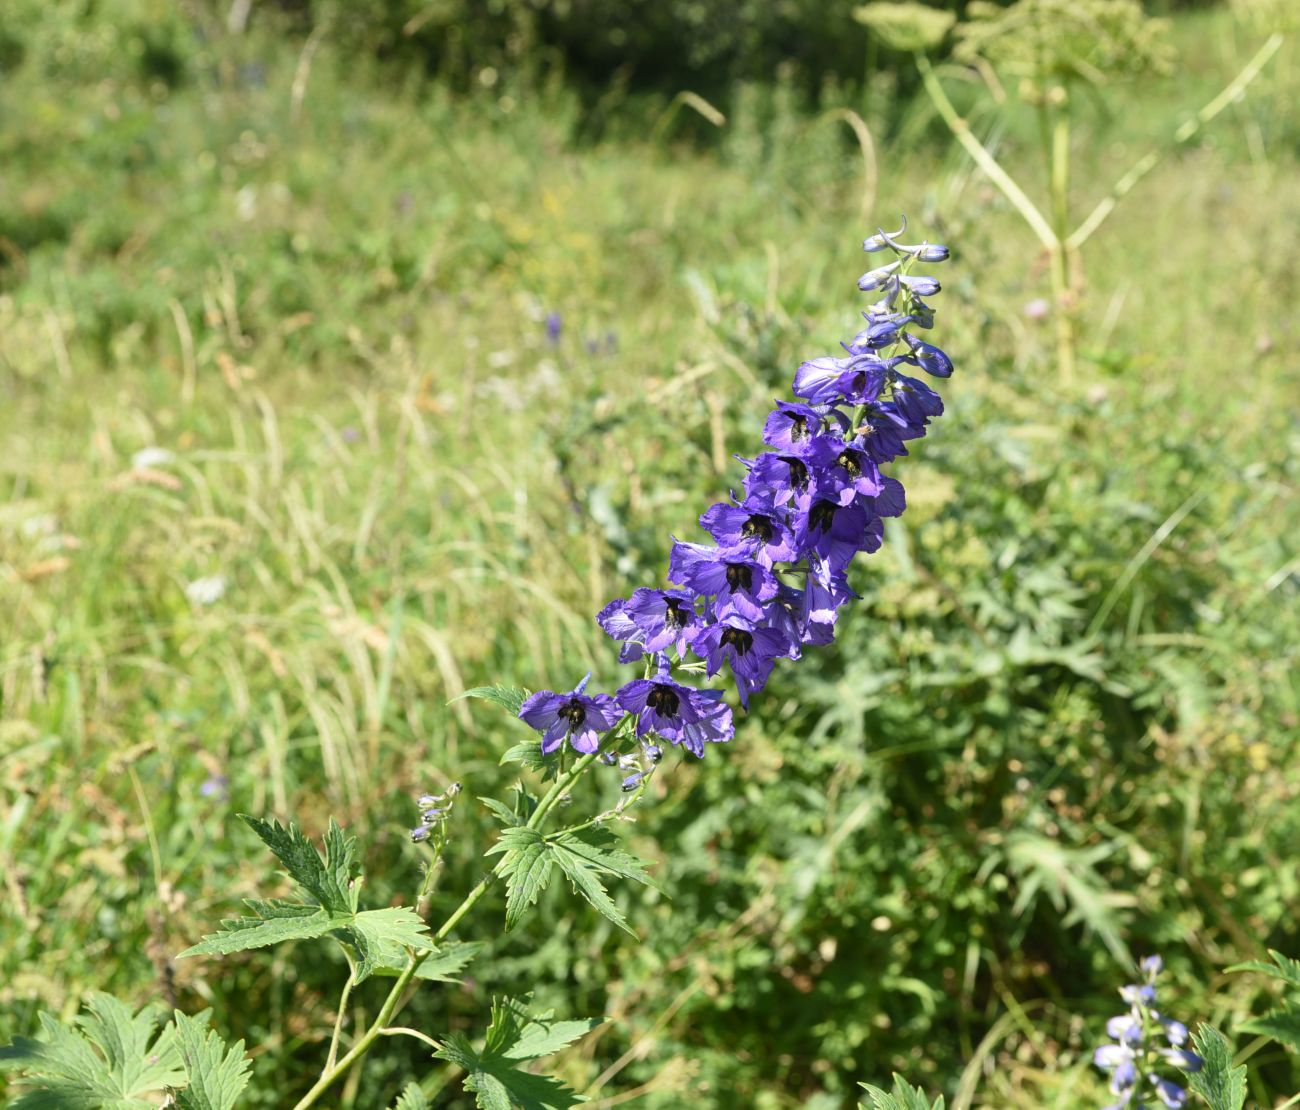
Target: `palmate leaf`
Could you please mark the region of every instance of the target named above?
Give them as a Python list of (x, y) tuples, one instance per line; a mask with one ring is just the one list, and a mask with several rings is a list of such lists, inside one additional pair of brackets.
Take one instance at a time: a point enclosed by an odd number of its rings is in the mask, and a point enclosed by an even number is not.
[(206, 1021), (189, 1017), (176, 1010), (174, 1017), (177, 1043), (187, 1078), (187, 1086), (176, 1094), (176, 1105), (183, 1110), (233, 1110), (239, 1096), (249, 1081), (250, 1062), (245, 1054), (243, 1040), (229, 1047), (217, 1033), (206, 1028)]
[(902, 1076), (894, 1073), (892, 1090), (888, 1092), (868, 1084), (860, 1084), (868, 1094), (869, 1103), (862, 1104), (863, 1110), (944, 1110), (945, 1101), (942, 1095), (933, 1104), (921, 1088), (914, 1088), (907, 1083)]
[(499, 854), (503, 857), (497, 864), (497, 871), (507, 882), (506, 926), (508, 931), (517, 925), (528, 908), (536, 903), (551, 877), (554, 860), (548, 844), (539, 832), (525, 827), (505, 829), (497, 843), (488, 850), (488, 855)]
[(1251, 971), (1261, 973), (1281, 980), (1300, 990), (1300, 960), (1289, 958), (1278, 951), (1269, 949), (1269, 955), (1275, 963), (1271, 964), (1260, 961), (1250, 961), (1227, 967), (1227, 972)]
[(417, 1082), (411, 1081), (404, 1089), (401, 1095), (391, 1110), (430, 1110), (431, 1103)]
[(1200, 1071), (1186, 1074), (1189, 1088), (1204, 1099), (1210, 1110), (1242, 1110), (1246, 1096), (1246, 1067), (1242, 1065), (1234, 1068), (1232, 1064), (1232, 1050), (1222, 1035), (1212, 1027), (1202, 1023), (1193, 1035), (1193, 1043), (1203, 1062)]
[(279, 859), (292, 879), (321, 906), (333, 914), (356, 912), (359, 893), (355, 860), (356, 839), (347, 835), (332, 819), (324, 839), (326, 854), (323, 860), (315, 848), (296, 826), (283, 827), (277, 822), (268, 822), (242, 813), (241, 818)]
[(156, 1096), (167, 1088), (183, 1084), (185, 1076), (171, 1026), (155, 1037), (163, 1016), (158, 1007), (147, 1006), (136, 1012), (107, 994), (94, 993), (87, 996), (85, 1013), (78, 1016), (75, 1029), (63, 1024), (47, 1012), (40, 1015), (42, 1034), (39, 1038), (16, 1038), (12, 1044), (0, 1048), (0, 1070), (13, 1074), (23, 1093), (8, 1104), (12, 1110), (142, 1110), (157, 1106)]
[[(437, 945), (416, 969), (414, 978), (432, 981), (454, 983), (461, 982), (459, 975), (485, 946), (485, 942), (445, 942)], [(400, 951), (391, 959), (386, 959), (377, 966), (375, 973), (382, 976), (395, 977), (403, 971), (410, 962), (410, 958), (405, 951)]]
[(1244, 1032), (1261, 1034), (1281, 1043), (1293, 1050), (1300, 1052), (1300, 1011), (1287, 1006), (1264, 1015), (1252, 1018), (1240, 1024), (1239, 1028)]
[(566, 1110), (584, 1100), (557, 1079), (522, 1071), (517, 1065), (522, 1061), (550, 1054), (588, 1032), (598, 1021), (552, 1021), (549, 1014), (530, 1018), (521, 1002), (508, 999), (494, 999), (492, 1015), (483, 1050), (476, 1050), (466, 1038), (453, 1033), (442, 1039), (442, 1048), (434, 1055), (467, 1070), (465, 1088), (475, 1094), (478, 1110)]
[(292, 940), (311, 939), (331, 934), (356, 950), (355, 978), (359, 983), (382, 968), (406, 967), (410, 951), (431, 951), (435, 947), (423, 920), (410, 907), (393, 907), (359, 912), (359, 873), (355, 863), (356, 841), (332, 820), (324, 838), (324, 859), (297, 828), (246, 816), (242, 817), (279, 859), (295, 882), (316, 904), (278, 899), (245, 901), (255, 916), (222, 921), (222, 929), (179, 954), (183, 957), (209, 954), (224, 955)]

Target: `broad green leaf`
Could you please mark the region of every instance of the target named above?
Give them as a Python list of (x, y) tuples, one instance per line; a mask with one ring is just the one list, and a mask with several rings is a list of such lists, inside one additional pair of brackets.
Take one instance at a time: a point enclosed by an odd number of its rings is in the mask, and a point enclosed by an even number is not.
[(509, 806), (500, 800), (482, 796), (479, 800), (506, 826), (513, 827), (524, 824), (524, 819)]
[(521, 707), (529, 692), (519, 687), (501, 685), (473, 687), (451, 701), (461, 700), (465, 698), (474, 698), (489, 701), (506, 708), (512, 715), (517, 717)]
[(323, 907), (333, 913), (350, 913), (356, 910), (359, 891), (354, 868), (356, 840), (350, 837), (332, 820), (325, 837), (326, 856), (323, 860), (315, 848), (296, 826), (283, 827), (277, 822), (268, 822), (242, 813), (241, 817), (283, 864), (290, 877)]
[(7, 1104), (13, 1110), (145, 1110), (157, 1106), (157, 1095), (184, 1082), (185, 1077), (171, 1027), (154, 1037), (163, 1016), (157, 1007), (148, 1006), (136, 1012), (109, 995), (97, 993), (87, 995), (86, 1012), (77, 1017), (77, 1029), (64, 1024), (46, 1012), (39, 1016), (42, 1032), (38, 1038), (20, 1037), (0, 1049), (0, 1070), (9, 1073), (22, 1093)]
[(1239, 1028), (1243, 1031), (1267, 1036), (1285, 1045), (1295, 1051), (1300, 1051), (1300, 1011), (1285, 1007), (1261, 1016), (1252, 1018), (1240, 1024)]
[[(445, 942), (438, 945), (433, 954), (426, 957), (415, 971), (415, 978), (443, 982), (460, 982), (459, 974), (478, 954), (485, 946), (485, 942)], [(383, 962), (375, 970), (376, 974), (393, 977), (405, 969), (410, 959), (405, 951), (400, 951), (391, 962)]]
[(582, 857), (574, 853), (565, 845), (555, 844), (552, 848), (554, 859), (569, 879), (575, 891), (588, 901), (601, 915), (631, 935), (636, 936), (635, 932), (628, 924), (625, 917), (610, 898), (606, 889), (599, 879), (600, 872)]
[(352, 941), (359, 957), (356, 973), (356, 982), (362, 982), (382, 966), (392, 966), (394, 962), (405, 962), (407, 949), (431, 950), (435, 947), (424, 922), (411, 907), (391, 907), (358, 913), (347, 922), (345, 931)]
[(1210, 1110), (1242, 1110), (1246, 1096), (1246, 1066), (1232, 1067), (1232, 1049), (1217, 1029), (1201, 1023), (1193, 1036), (1193, 1043), (1204, 1064), (1198, 1072), (1187, 1073), (1188, 1086), (1206, 1101)]
[[(266, 918), (244, 918), (222, 921), (222, 932), (205, 936), (201, 941), (180, 953), (178, 958), (209, 954), (222, 955), (264, 947), (290, 940), (309, 939), (323, 936), (347, 924), (352, 920), (351, 915), (335, 916), (318, 907), (300, 906), (295, 909), (309, 911)], [(265, 907), (269, 903), (258, 903)]]
[(555, 839), (555, 843), (602, 872), (663, 890), (647, 873), (644, 861), (627, 851), (622, 845), (622, 841), (605, 827), (597, 825), (575, 832), (562, 832)]
[(1269, 950), (1269, 954), (1275, 963), (1271, 964), (1260, 961), (1250, 961), (1237, 964), (1227, 968), (1227, 972), (1250, 971), (1261, 973), (1284, 981), (1293, 987), (1300, 988), (1300, 960), (1292, 959), (1275, 950)]
[(465, 1088), (475, 1094), (479, 1110), (564, 1110), (584, 1100), (557, 1079), (519, 1070), (520, 1061), (549, 1053), (582, 1035), (595, 1023), (581, 1022), (551, 1022), (549, 1016), (530, 1018), (522, 1004), (511, 999), (493, 999), (492, 1017), (482, 1050), (478, 1050), (464, 1037), (452, 1034), (442, 1039), (442, 1048), (434, 1055), (467, 1070)]
[(912, 1088), (899, 1074), (894, 1074), (892, 1090), (888, 1092), (868, 1084), (861, 1084), (866, 1091), (870, 1100), (870, 1104), (863, 1104), (864, 1110), (944, 1110), (945, 1101), (941, 1095), (933, 1104), (921, 1087)]
[(534, 770), (543, 770), (553, 772), (558, 768), (558, 754), (544, 755), (541, 750), (541, 742), (539, 737), (533, 736), (510, 747), (502, 756), (499, 762), (503, 766), (512, 763), (517, 763)]
[(535, 903), (550, 880), (554, 860), (552, 851), (542, 836), (534, 830), (521, 827), (506, 829), (496, 844), (491, 847), (487, 854), (501, 854), (502, 858), (497, 865), (497, 870), (507, 881), (506, 927), (508, 931), (516, 926), (527, 909)]
[(392, 1110), (430, 1110), (431, 1104), (418, 1083), (411, 1081), (405, 1088)]
[(206, 1028), (206, 1022), (185, 1015), (176, 1010), (174, 1017), (177, 1043), (188, 1082), (186, 1088), (176, 1094), (176, 1105), (183, 1110), (233, 1110), (239, 1095), (248, 1083), (251, 1064), (245, 1054), (242, 1040), (229, 1048), (218, 1034)]

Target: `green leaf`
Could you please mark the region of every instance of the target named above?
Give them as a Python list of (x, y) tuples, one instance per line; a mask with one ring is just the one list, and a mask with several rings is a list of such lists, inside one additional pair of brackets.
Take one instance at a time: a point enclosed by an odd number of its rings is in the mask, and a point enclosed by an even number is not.
[(526, 910), (535, 903), (551, 878), (554, 859), (551, 849), (540, 833), (525, 827), (505, 829), (496, 844), (488, 850), (488, 855), (501, 854), (502, 858), (497, 865), (497, 870), (507, 881), (506, 927), (508, 931), (518, 924)]
[(147, 1097), (183, 1083), (185, 1076), (171, 1027), (154, 1037), (163, 1015), (157, 1007), (147, 1006), (134, 1013), (125, 1004), (106, 994), (92, 993), (86, 998), (86, 1010), (76, 1020), (77, 1029), (64, 1024), (48, 1013), (39, 1014), (43, 1034), (37, 1038), (20, 1037), (0, 1049), (0, 1071), (14, 1074), (16, 1082), (26, 1090), (7, 1105), (13, 1110), (148, 1110), (157, 1105), (157, 1099)]
[(1227, 972), (1250, 971), (1261, 973), (1284, 981), (1293, 987), (1300, 988), (1300, 960), (1292, 959), (1275, 950), (1268, 951), (1275, 964), (1270, 964), (1259, 961), (1250, 961), (1227, 967)]
[(465, 1088), (474, 1093), (479, 1110), (564, 1110), (584, 1100), (557, 1079), (520, 1070), (517, 1065), (521, 1060), (547, 1054), (569, 1043), (590, 1029), (595, 1022), (551, 1022), (548, 1015), (530, 1018), (521, 1003), (508, 999), (493, 999), (492, 1017), (482, 1050), (476, 1050), (468, 1040), (456, 1034), (447, 1035), (435, 1056), (465, 1069), (469, 1074), (465, 1081)]
[(411, 1081), (405, 1088), (392, 1110), (430, 1110), (431, 1104), (418, 1083)]
[(945, 1101), (942, 1095), (933, 1104), (921, 1088), (913, 1088), (900, 1075), (894, 1073), (892, 1090), (888, 1092), (868, 1084), (861, 1084), (866, 1091), (870, 1100), (870, 1104), (863, 1104), (864, 1110), (944, 1110)]
[(1300, 1011), (1285, 1007), (1241, 1023), (1239, 1027), (1242, 1031), (1267, 1036), (1285, 1045), (1295, 1051), (1300, 1051)]
[(475, 698), (492, 702), (505, 708), (516, 718), (524, 701), (528, 695), (528, 691), (519, 687), (500, 685), (473, 687), (451, 701), (455, 701), (467, 698)]
[(600, 871), (646, 885), (662, 891), (661, 887), (646, 873), (644, 861), (624, 849), (620, 839), (603, 826), (598, 825), (574, 832), (561, 832), (554, 841), (574, 855), (578, 856)]
[[(415, 971), (415, 978), (424, 980), (455, 983), (460, 981), (459, 974), (478, 954), (485, 946), (485, 942), (445, 942), (437, 946), (433, 954), (425, 958)], [(411, 959), (403, 950), (390, 962), (383, 962), (375, 969), (375, 973), (383, 976), (394, 977), (404, 971)]]
[(558, 752), (548, 755), (542, 754), (540, 737), (533, 736), (512, 746), (502, 756), (498, 764), (503, 765), (517, 763), (533, 770), (555, 771), (558, 767)]
[(480, 797), (480, 801), (507, 827), (516, 827), (524, 824), (524, 819), (509, 806), (505, 803), (499, 800), (487, 797)]
[(323, 907), (333, 913), (351, 913), (356, 911), (359, 894), (355, 866), (356, 840), (348, 835), (332, 820), (325, 837), (326, 856), (323, 860), (315, 848), (296, 826), (283, 827), (277, 822), (268, 822), (242, 813), (240, 817), (279, 859), (292, 879)]
[(175, 1011), (174, 1018), (177, 1043), (188, 1081), (187, 1087), (176, 1095), (176, 1105), (183, 1110), (232, 1110), (240, 1094), (248, 1083), (251, 1064), (245, 1054), (242, 1040), (229, 1048), (217, 1032), (206, 1029), (206, 1022)]
[(382, 966), (392, 966), (394, 962), (404, 963), (408, 958), (406, 949), (432, 950), (434, 945), (424, 921), (409, 907), (391, 907), (358, 913), (347, 923), (345, 931), (356, 949), (359, 957), (356, 972), (356, 982), (362, 982)]
[(626, 919), (610, 898), (599, 878), (600, 873), (582, 857), (570, 851), (567, 847), (557, 844), (552, 847), (555, 861), (569, 879), (574, 889), (602, 915), (618, 927), (635, 937), (636, 933), (628, 924)]
[(1210, 1110), (1242, 1110), (1246, 1096), (1246, 1066), (1232, 1067), (1232, 1050), (1225, 1038), (1213, 1027), (1201, 1023), (1193, 1036), (1193, 1043), (1203, 1062), (1200, 1071), (1186, 1074), (1189, 1087), (1206, 1101)]
[[(222, 955), (264, 947), (290, 940), (309, 939), (323, 936), (351, 922), (350, 915), (335, 917), (318, 907), (297, 906), (293, 909), (308, 912), (286, 913), (265, 917), (243, 918), (221, 921), (223, 931), (205, 936), (201, 941), (180, 953), (178, 958), (209, 954)], [(248, 903), (258, 908), (271, 907), (273, 903)]]

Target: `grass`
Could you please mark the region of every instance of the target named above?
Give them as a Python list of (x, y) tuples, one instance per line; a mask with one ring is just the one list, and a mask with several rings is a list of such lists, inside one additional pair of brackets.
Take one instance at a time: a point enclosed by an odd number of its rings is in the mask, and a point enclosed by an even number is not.
[[(737, 481), (732, 452), (751, 453), (763, 415), (801, 359), (828, 350), (852, 323), (862, 171), (851, 135), (762, 89), (710, 146), (622, 137), (579, 143), (576, 94), (518, 86), (455, 97), (437, 87), (407, 88), (322, 44), (307, 72), (298, 45), (252, 39), (215, 42), (184, 85), (24, 64), (0, 89), (0, 483), (0, 699), (1, 1040), (31, 1028), (41, 1007), (69, 1017), (88, 988), (215, 1007), (255, 1048), (262, 1106), (304, 1087), (333, 1021), (332, 969), (298, 964), (293, 949), (222, 964), (169, 959), (273, 879), (233, 814), (289, 816), (318, 832), (331, 813), (364, 837), (374, 892), (399, 899), (417, 875), (409, 796), (460, 779), (472, 798), (511, 781), (496, 759), (519, 733), (458, 694), (494, 679), (535, 688), (616, 669), (590, 613), (664, 570), (668, 539)], [(644, 1105), (838, 1106), (895, 1067), (936, 1089), (958, 1083), (984, 1106), (1077, 1106), (1096, 1085), (1085, 1066), (1125, 949), (1165, 946), (1182, 1016), (1226, 1023), (1250, 1009), (1254, 988), (1213, 971), (1271, 945), (1294, 952), (1297, 693), (1297, 372), (1295, 228), (1300, 208), (1284, 66), (1199, 145), (1164, 164), (1122, 207), (1088, 254), (1084, 381), (1068, 396), (1055, 385), (1048, 330), (1022, 311), (1047, 285), (1029, 235), (916, 103), (881, 151), (876, 220), (904, 211), (931, 237), (957, 245), (938, 325), (958, 366), (947, 417), (902, 469), (913, 507), (860, 585), (868, 599), (834, 648), (777, 680), (731, 750), (675, 767), (635, 832), (673, 898), (622, 893), (644, 945), (612, 937), (562, 897), (550, 902), (555, 930), (498, 942), (469, 985), (428, 998), (410, 1019), (477, 1032), (487, 993), (529, 985), (564, 1017), (606, 1013), (614, 1022), (563, 1060), (563, 1075), (604, 1104), (637, 1090)], [(1078, 155), (1081, 209), (1139, 152), (1215, 91), (1249, 51), (1247, 32), (1217, 11), (1179, 19), (1180, 77), (1116, 90)], [(383, 1105), (418, 1058), (397, 1044), (339, 1097), (347, 1106)], [(472, 884), (489, 823), (467, 805), (443, 897)], [(1011, 166), (1033, 172), (1031, 129), (1012, 113), (1000, 138)], [(1256, 1097), (1289, 1094), (1286, 1060), (1252, 1058)], [(209, 605), (190, 600), (187, 585), (217, 575), (225, 592)], [(564, 318), (559, 344), (546, 341), (546, 313)], [(138, 466), (136, 453), (158, 446), (172, 457)], [(357, 1024), (378, 999), (358, 991)]]

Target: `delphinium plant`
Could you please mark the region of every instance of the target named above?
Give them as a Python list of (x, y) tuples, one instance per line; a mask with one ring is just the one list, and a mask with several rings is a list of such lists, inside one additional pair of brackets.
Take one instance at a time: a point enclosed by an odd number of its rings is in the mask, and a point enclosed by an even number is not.
[[(540, 775), (545, 791), (519, 786), (512, 800), (481, 799), (503, 827), (487, 854), (495, 863), (444, 919), (434, 924), (427, 915), (460, 800), (460, 785), (416, 799), (413, 838), (428, 853), (410, 904), (365, 909), (356, 840), (331, 821), (320, 852), (297, 827), (250, 816), (242, 818), (277, 858), (297, 887), (298, 897), (248, 900), (246, 916), (226, 921), (182, 956), (219, 956), (294, 940), (328, 939), (340, 947), (347, 969), (319, 1077), (294, 1105), (297, 1110), (323, 1104), (328, 1092), (384, 1037), (405, 1036), (426, 1044), (432, 1056), (467, 1073), (464, 1082), (484, 1110), (571, 1106), (582, 1099), (557, 1079), (526, 1070), (527, 1063), (563, 1048), (597, 1024), (530, 1012), (524, 999), (495, 999), (483, 1042), (402, 1025), (398, 1016), (423, 982), (455, 979), (484, 945), (463, 939), (470, 915), (496, 885), (505, 886), (505, 929), (514, 929), (558, 873), (605, 918), (631, 931), (605, 884), (612, 879), (651, 883), (644, 866), (610, 829), (643, 797), (667, 753), (675, 749), (695, 758), (733, 737), (736, 724), (726, 691), (703, 680), (727, 675), (741, 709), (764, 688), (777, 663), (833, 640), (839, 611), (855, 597), (848, 575), (854, 558), (880, 548), (884, 518), (904, 512), (904, 487), (885, 471), (944, 409), (939, 395), (914, 372), (945, 379), (953, 370), (947, 354), (919, 336), (934, 324), (927, 300), (941, 285), (917, 268), (948, 259), (946, 246), (903, 242), (907, 221), (895, 232), (879, 231), (864, 242), (866, 252), (887, 258), (860, 279), (858, 288), (875, 296), (862, 329), (835, 355), (807, 360), (794, 374), (794, 400), (779, 400), (762, 427), (763, 451), (742, 462), (741, 488), (699, 517), (711, 541), (674, 540), (667, 567), (671, 585), (639, 588), (599, 612), (599, 625), (620, 644), (619, 662), (641, 670), (611, 693), (591, 690), (588, 676), (562, 692), (490, 685), (469, 692), (506, 707), (541, 736), (520, 742), (502, 757)], [(177, 1107), (230, 1110), (249, 1081), (243, 1042), (229, 1047), (208, 1025), (209, 1015), (164, 1017), (154, 1007), (135, 1012), (108, 996), (96, 995), (71, 1029), (46, 1014), (42, 1036), (0, 1048), (0, 1067), (16, 1074), (22, 1093), (14, 1108), (148, 1105), (152, 1091), (169, 1090)], [(608, 809), (576, 821), (563, 806), (582, 775), (601, 767), (617, 767), (618, 788)], [(352, 992), (372, 978), (389, 979), (389, 989), (369, 1026), (349, 1038), (343, 1028)], [(426, 1105), (420, 1085), (410, 1084), (399, 1100), (403, 1110)]]

